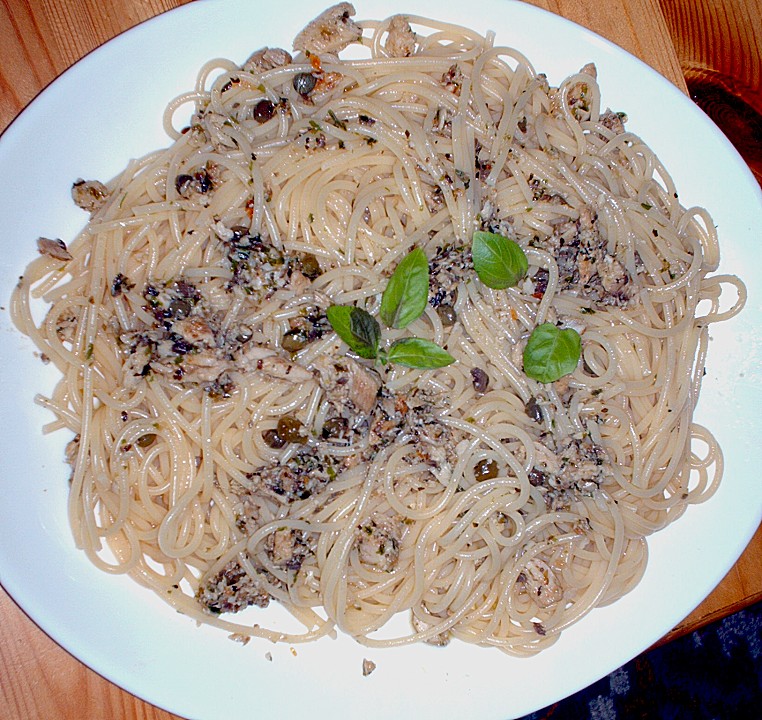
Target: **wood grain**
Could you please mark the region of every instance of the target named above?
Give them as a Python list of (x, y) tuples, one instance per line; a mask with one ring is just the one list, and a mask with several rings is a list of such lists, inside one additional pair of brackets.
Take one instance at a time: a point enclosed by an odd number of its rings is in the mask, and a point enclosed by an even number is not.
[(674, 46), (682, 73), (688, 75), (698, 70), (708, 71), (722, 76), (734, 94), (741, 95), (750, 104), (756, 107), (762, 106), (762, 0), (748, 0), (742, 3), (735, 0), (660, 0), (666, 25)]
[[(112, 37), (153, 16), (190, 0), (0, 0), (0, 130), (4, 129), (45, 86), (77, 60)], [(101, 678), (67, 653), (40, 631), (4, 592), (0, 591), (0, 719), (5, 720), (77, 720), (96, 718), (115, 720), (176, 720), (176, 716), (149, 705)], [(676, 27), (671, 14), (669, 27), (657, 0), (610, 0), (604, 4), (596, 0), (534, 0), (533, 4), (555, 12), (597, 32), (645, 61), (682, 89), (686, 88), (679, 59), (669, 33)], [(672, 633), (687, 632), (712, 619), (722, 616), (762, 597), (762, 530), (744, 555), (713, 595)], [(750, 6), (758, 6), (759, 0), (749, 0)]]
[(684, 76), (691, 96), (725, 133), (747, 162), (758, 180), (762, 185), (762, 0), (661, 0), (665, 20)]
[(74, 658), (52, 641), (29, 620), (4, 592), (0, 598), (0, 716), (5, 720), (76, 720), (102, 719), (117, 720), (172, 720), (176, 716), (147, 704), (100, 677)]
[(4, 129), (39, 92), (60, 74), (82, 57), (110, 39), (144, 21), (170, 9), (186, 4), (192, 0), (0, 0), (0, 132)]
[(594, 31), (623, 48), (650, 65), (684, 91), (687, 87), (658, 0), (623, 0), (619, 2), (596, 3), (588, 1), (542, 0), (531, 4), (543, 7)]

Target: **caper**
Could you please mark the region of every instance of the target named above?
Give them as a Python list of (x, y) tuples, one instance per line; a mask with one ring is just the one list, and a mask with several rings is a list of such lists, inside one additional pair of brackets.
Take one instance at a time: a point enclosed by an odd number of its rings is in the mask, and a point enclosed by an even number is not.
[(236, 225), (229, 228), (233, 234), (231, 240), (235, 242), (248, 235), (250, 231), (249, 227), (241, 225)]
[(487, 390), (489, 382), (489, 376), (483, 369), (476, 367), (471, 369), (470, 373), (472, 377), (472, 383), (476, 392), (483, 393)]
[(307, 441), (307, 437), (304, 433), (304, 425), (300, 420), (292, 416), (286, 415), (279, 419), (277, 425), (277, 435), (286, 442), (305, 444)]
[(542, 409), (538, 403), (536, 398), (533, 395), (525, 405), (525, 412), (534, 422), (541, 423), (543, 419), (543, 413)]
[(142, 448), (146, 448), (151, 446), (155, 442), (156, 438), (156, 434), (152, 433), (148, 433), (143, 435), (136, 440), (136, 445)]
[(531, 485), (536, 487), (541, 486), (547, 482), (547, 474), (541, 470), (535, 467), (533, 467), (529, 473), (528, 478)]
[(268, 447), (275, 449), (281, 449), (286, 445), (286, 441), (282, 438), (278, 434), (276, 429), (268, 429), (262, 433), (263, 440)]
[(188, 174), (178, 174), (175, 179), (175, 187), (179, 195), (185, 196), (190, 190), (191, 186), (193, 182), (193, 177)]
[(270, 120), (275, 115), (275, 106), (269, 99), (261, 99), (254, 107), (252, 113), (252, 118), (259, 123), (263, 124)]
[(188, 317), (192, 310), (192, 305), (187, 299), (175, 299), (170, 302), (169, 309), (172, 317), (177, 320), (180, 320)]
[(449, 304), (440, 304), (437, 308), (437, 313), (443, 325), (447, 327), (454, 325), (457, 320), (457, 314), (453, 306)]
[(297, 328), (286, 333), (283, 338), (282, 343), (282, 348), (289, 352), (297, 352), (305, 347), (309, 342), (309, 340), (302, 329)]
[(238, 330), (235, 338), (237, 342), (242, 343), (242, 344), (247, 342), (251, 339), (253, 335), (253, 331), (251, 327), (242, 323), (238, 328)]
[(223, 372), (216, 380), (204, 387), (205, 391), (211, 399), (215, 400), (229, 398), (235, 389), (235, 383), (227, 372)]
[(339, 438), (345, 437), (348, 429), (348, 422), (346, 418), (340, 417), (336, 417), (327, 420), (323, 425), (322, 430), (322, 436), (324, 439)]
[(213, 189), (213, 182), (207, 171), (204, 170), (196, 172), (193, 177), (194, 181), (193, 186), (198, 192), (204, 194)]
[(478, 462), (474, 468), (474, 476), (477, 481), (482, 481), (492, 479), (498, 476), (499, 470), (497, 462), (494, 460), (490, 460), (485, 458)]
[(300, 73), (295, 75), (292, 82), (294, 88), (297, 93), (304, 96), (312, 92), (316, 84), (316, 78), (310, 73)]
[(321, 267), (316, 257), (311, 254), (305, 254), (300, 258), (301, 271), (306, 277), (312, 280), (318, 277), (321, 273)]

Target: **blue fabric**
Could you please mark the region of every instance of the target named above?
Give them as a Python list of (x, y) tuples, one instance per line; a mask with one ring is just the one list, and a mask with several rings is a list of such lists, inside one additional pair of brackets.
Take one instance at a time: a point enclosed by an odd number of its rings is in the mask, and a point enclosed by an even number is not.
[(648, 651), (587, 688), (560, 702), (526, 716), (522, 720), (718, 720), (755, 720), (762, 719), (762, 602), (665, 645)]

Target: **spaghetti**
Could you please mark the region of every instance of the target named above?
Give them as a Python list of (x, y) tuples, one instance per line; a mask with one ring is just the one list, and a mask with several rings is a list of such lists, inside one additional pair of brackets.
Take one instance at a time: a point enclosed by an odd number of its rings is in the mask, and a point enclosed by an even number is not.
[[(587, 66), (554, 88), (520, 53), (464, 28), (414, 16), (353, 23), (351, 6), (344, 2), (323, 14), (296, 38), (296, 54), (265, 47), (242, 65), (214, 60), (201, 69), (195, 89), (169, 104), (165, 118), (172, 145), (133, 162), (109, 184), (77, 181), (73, 193), (92, 218), (71, 244), (43, 239), (13, 297), (13, 319), (63, 375), (51, 398), (39, 398), (57, 417), (46, 429), (76, 433), (66, 452), (72, 471), (68, 517), (77, 543), (103, 571), (129, 574), (187, 615), (245, 638), (255, 636), (295, 643), (342, 631), (373, 647), (459, 639), (522, 655), (538, 652), (594, 607), (619, 599), (639, 581), (647, 562), (646, 538), (713, 493), (721, 477), (722, 455), (710, 432), (692, 421), (706, 356), (709, 324), (738, 314), (746, 296), (740, 279), (715, 273), (720, 256), (715, 229), (706, 210), (681, 207), (668, 172), (620, 114), (602, 109), (594, 67)], [(333, 305), (354, 305), (375, 316), (391, 273), (414, 247), (427, 253), (430, 285), (426, 310), (405, 329), (384, 329), (384, 344), (413, 334), (444, 347), (456, 362), (437, 369), (415, 368), (357, 358), (334, 333), (325, 313)], [(544, 384), (527, 376), (522, 355), (533, 329), (545, 323), (574, 330), (581, 339), (581, 357), (574, 372)], [(513, 288), (491, 290), (474, 273), (470, 242), (478, 229), (516, 241), (527, 257), (528, 271)], [(303, 632), (267, 629), (231, 614), (275, 599), (304, 625)], [(396, 636), (384, 631), (389, 619), (403, 611), (411, 613), (411, 631)], [(173, 128), (176, 112), (189, 102), (195, 108), (187, 128)], [(721, 292), (731, 286), (739, 297), (729, 309), (720, 306)], [(360, 60), (338, 57), (349, 43), (367, 52)], [(42, 323), (32, 319), (38, 297), (50, 306)]]

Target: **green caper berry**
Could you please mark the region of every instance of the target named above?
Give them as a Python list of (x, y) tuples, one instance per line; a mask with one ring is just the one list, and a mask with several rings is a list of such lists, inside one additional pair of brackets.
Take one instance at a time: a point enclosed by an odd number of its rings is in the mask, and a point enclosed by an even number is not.
[(192, 305), (187, 299), (175, 299), (170, 302), (169, 307), (169, 311), (174, 319), (179, 320), (186, 318), (189, 316), (192, 310)]
[(156, 438), (156, 434), (152, 433), (148, 433), (143, 435), (136, 440), (136, 445), (142, 448), (146, 448), (151, 446), (155, 442)]
[(323, 424), (322, 431), (322, 436), (324, 439), (337, 438), (341, 438), (346, 434), (348, 427), (348, 423), (345, 418), (337, 417), (328, 420)]
[(294, 329), (285, 334), (282, 341), (282, 348), (289, 352), (297, 352), (305, 347), (309, 342), (308, 338), (301, 329)]
[(315, 256), (311, 254), (305, 254), (300, 258), (301, 271), (306, 277), (312, 280), (318, 277), (321, 273), (321, 268), (319, 262)]
[(485, 458), (478, 462), (474, 469), (474, 476), (477, 481), (482, 481), (492, 479), (498, 476), (499, 470), (497, 462), (494, 460), (489, 460)]
[(454, 325), (457, 320), (457, 314), (452, 305), (446, 304), (442, 304), (437, 307), (437, 313), (443, 325), (447, 327)]
[(285, 442), (289, 442), (303, 444), (307, 443), (307, 436), (303, 433), (304, 427), (302, 422), (298, 419), (292, 416), (287, 415), (278, 419), (277, 428), (277, 433)]

